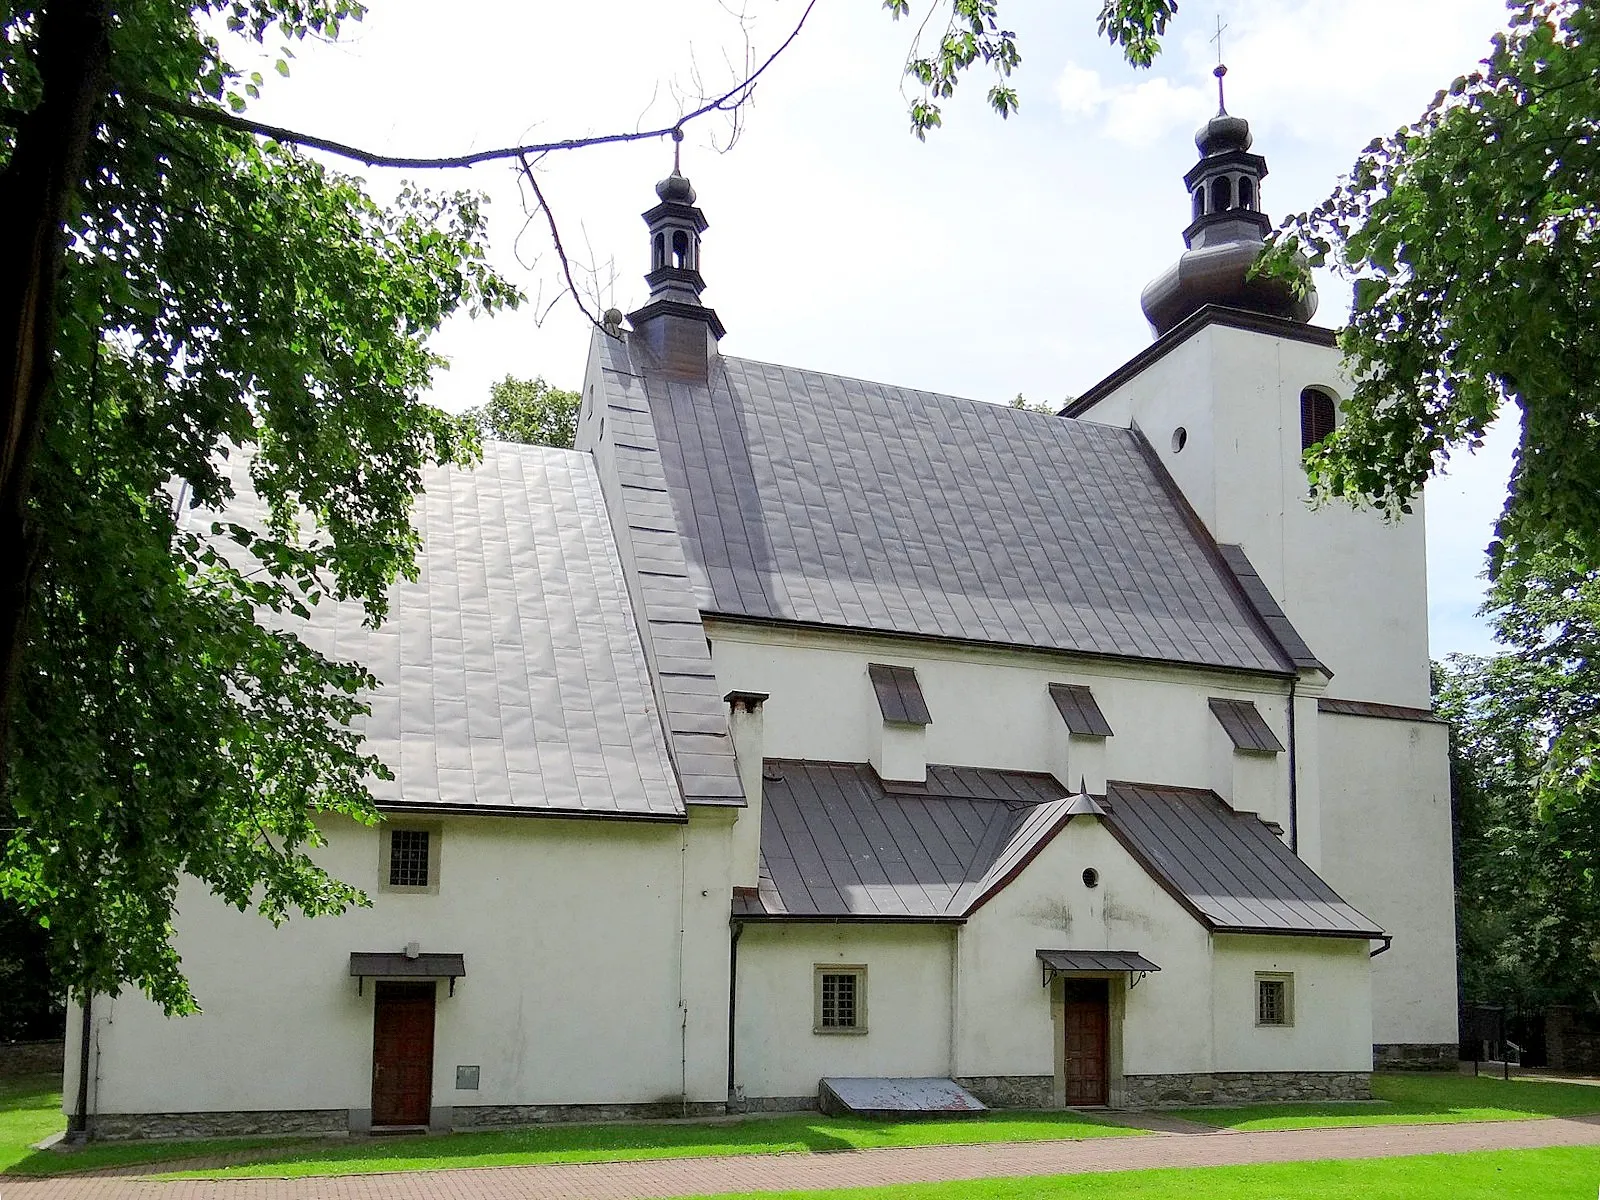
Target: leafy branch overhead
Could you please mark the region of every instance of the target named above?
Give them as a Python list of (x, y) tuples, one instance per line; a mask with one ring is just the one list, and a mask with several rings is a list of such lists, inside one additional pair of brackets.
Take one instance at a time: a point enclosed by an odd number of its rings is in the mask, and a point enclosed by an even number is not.
[(1495, 36), (1482, 69), (1455, 80), (1415, 123), (1368, 145), (1344, 185), (1314, 210), (1291, 219), (1278, 235), (1269, 269), (1294, 272), (1293, 256), (1304, 251), (1312, 266), (1332, 265), (1355, 283), (1355, 305), (1341, 343), (1356, 383), (1339, 430), (1307, 458), (1317, 494), (1359, 501), (1371, 497), (1387, 511), (1407, 512), (1428, 476), (1459, 447), (1477, 447), (1497, 413), (1514, 405), (1521, 420), (1514, 472), (1491, 552), (1491, 570), (1554, 551), (1588, 567), (1600, 559), (1600, 313), (1594, 281), (1600, 277), (1600, 14), (1600, 6), (1569, 0), (1523, 0), (1513, 6), (1508, 30)]

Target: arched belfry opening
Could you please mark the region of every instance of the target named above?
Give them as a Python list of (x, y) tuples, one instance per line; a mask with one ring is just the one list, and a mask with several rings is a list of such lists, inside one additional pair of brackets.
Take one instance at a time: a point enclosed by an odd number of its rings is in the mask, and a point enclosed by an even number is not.
[(1300, 395), (1302, 451), (1307, 451), (1322, 442), (1334, 431), (1337, 421), (1337, 400), (1327, 389), (1311, 386), (1303, 389)]

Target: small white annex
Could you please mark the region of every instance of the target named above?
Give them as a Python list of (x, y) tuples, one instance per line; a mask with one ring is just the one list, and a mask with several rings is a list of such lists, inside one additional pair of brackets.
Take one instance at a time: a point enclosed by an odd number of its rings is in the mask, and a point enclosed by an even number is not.
[(394, 768), (378, 829), (328, 819), (326, 865), (372, 897), (372, 907), (276, 929), (189, 886), (179, 896), (178, 948), (205, 1013), (169, 1021), (142, 997), (95, 998), (84, 1044), (71, 1018), (65, 1107), (84, 1106), (95, 1135), (496, 1125), (546, 1119), (814, 1107), (823, 1078), (949, 1077), (992, 1106), (1147, 1105), (1368, 1095), (1373, 1065), (1453, 1066), (1457, 1024), (1446, 730), (1429, 710), (1423, 520), (1307, 505), (1301, 452), (1333, 428), (1347, 387), (1332, 332), (1308, 324), (1314, 303), (1247, 274), (1267, 227), (1246, 123), (1222, 114), (1201, 130), (1186, 253), (1144, 297), (1156, 341), (1055, 417), (724, 355), (698, 267), (705, 218), (676, 172), (648, 213), (651, 301), (592, 343), (575, 452), (492, 444), (478, 468), (432, 472), (418, 507), (422, 577), (395, 587), (390, 623), (372, 632), (354, 610), (318, 608), (305, 636), (378, 675), (368, 745)]

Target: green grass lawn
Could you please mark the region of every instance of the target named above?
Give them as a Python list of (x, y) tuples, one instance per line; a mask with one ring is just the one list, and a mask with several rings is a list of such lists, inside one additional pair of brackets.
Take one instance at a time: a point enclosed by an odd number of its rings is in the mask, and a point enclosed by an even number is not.
[(1274, 1130), (1334, 1126), (1459, 1122), (1600, 1114), (1600, 1087), (1547, 1081), (1463, 1076), (1452, 1073), (1416, 1074), (1389, 1073), (1373, 1075), (1373, 1093), (1379, 1103), (1304, 1103), (1182, 1110), (1174, 1114), (1213, 1127), (1241, 1130)]
[(1593, 1200), (1600, 1185), (1600, 1148), (1585, 1147), (1234, 1167), (1148, 1170), (1088, 1175), (1022, 1178), (805, 1192), (720, 1195), (715, 1200), (1169, 1200), (1199, 1196), (1209, 1200), (1571, 1200)]
[(30, 1154), (30, 1145), (64, 1128), (65, 1123), (60, 1111), (60, 1079), (56, 1076), (0, 1080), (0, 1172), (4, 1172)]

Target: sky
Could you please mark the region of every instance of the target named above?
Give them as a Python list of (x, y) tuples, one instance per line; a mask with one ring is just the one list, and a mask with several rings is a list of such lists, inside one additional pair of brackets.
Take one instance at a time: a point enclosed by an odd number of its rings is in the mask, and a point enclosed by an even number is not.
[[(1019, 36), (1021, 111), (1003, 123), (982, 104), (989, 79), (974, 71), (925, 143), (910, 136), (901, 69), (928, 0), (913, 3), (913, 20), (891, 21), (878, 0), (819, 0), (798, 36), (764, 76), (736, 131), (719, 116), (688, 126), (681, 159), (711, 225), (702, 242), (706, 297), (727, 326), (726, 353), (994, 401), (1058, 401), (1086, 389), (1150, 342), (1138, 294), (1181, 253), (1189, 202), (1180, 178), (1197, 158), (1192, 134), (1215, 111), (1216, 22), (1222, 21), (1228, 110), (1247, 118), (1270, 170), (1261, 201), (1273, 219), (1323, 200), (1368, 141), (1417, 117), (1437, 90), (1474, 65), (1505, 18), (1501, 0), (1184, 0), (1153, 69), (1134, 70), (1094, 33), (1095, 4), (1001, 0), (1003, 22)], [(642, 0), (556, 2), (369, 0), (370, 13), (334, 43), (297, 44), (288, 80), (261, 64), (269, 83), (251, 116), (377, 151), (420, 156), (670, 125), (699, 95), (719, 93), (788, 37), (805, 7), (799, 0)], [(508, 374), (580, 386), (589, 326), (562, 288), (543, 222), (531, 223), (515, 171), (502, 164), (451, 172), (387, 172), (343, 164), (382, 197), (407, 177), (432, 187), (480, 189), (490, 197), (492, 258), (530, 297), (524, 306), (489, 318), (453, 318), (435, 342), (449, 362), (430, 399), (453, 411), (483, 401), (492, 382)], [(596, 305), (630, 311), (646, 298), (647, 240), (639, 214), (654, 203), (653, 183), (671, 170), (672, 145), (664, 140), (557, 153), (540, 163), (539, 183)], [(1428, 489), (1430, 626), (1433, 655), (1493, 648), (1480, 618), (1482, 554), (1502, 502), (1515, 430), (1497, 427), (1478, 455), (1458, 455)], [(1348, 313), (1349, 287), (1323, 276), (1317, 324), (1338, 326)]]

